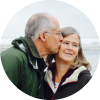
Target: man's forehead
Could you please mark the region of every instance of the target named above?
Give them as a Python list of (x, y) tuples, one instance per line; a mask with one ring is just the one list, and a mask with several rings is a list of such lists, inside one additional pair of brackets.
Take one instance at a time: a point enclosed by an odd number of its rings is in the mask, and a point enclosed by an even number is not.
[(52, 20), (53, 23), (57, 26), (58, 25), (59, 27), (59, 21), (58, 21), (56, 17), (55, 19), (55, 17), (51, 15), (47, 15), (47, 17), (51, 20)]
[(51, 20), (55, 22), (56, 21), (58, 21), (55, 17), (51, 15), (47, 15), (47, 17), (51, 19)]

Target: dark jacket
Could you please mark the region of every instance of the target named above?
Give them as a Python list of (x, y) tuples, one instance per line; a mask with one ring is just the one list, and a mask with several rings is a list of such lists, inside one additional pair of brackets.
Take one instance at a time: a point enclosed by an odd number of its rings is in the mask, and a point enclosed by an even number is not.
[(31, 96), (42, 99), (44, 98), (44, 87), (43, 87), (44, 69), (46, 66), (43, 59), (41, 58), (40, 57), (38, 52), (34, 44), (30, 38), (26, 37), (21, 37), (18, 39), (13, 40), (12, 44), (15, 45), (1, 53), (1, 61), (4, 69), (7, 75), (14, 85), (22, 91)]
[(47, 70), (44, 80), (44, 93), (45, 97), (43, 97), (47, 100), (59, 99), (70, 96), (71, 95), (75, 93), (85, 86), (89, 81), (91, 79), (91, 75), (89, 70), (87, 70), (85, 66), (81, 66), (80, 68), (72, 69), (69, 70), (63, 77), (61, 81), (55, 94), (54, 94), (53, 90), (54, 91), (55, 82), (54, 75), (55, 75), (54, 71), (55, 67), (52, 67)]

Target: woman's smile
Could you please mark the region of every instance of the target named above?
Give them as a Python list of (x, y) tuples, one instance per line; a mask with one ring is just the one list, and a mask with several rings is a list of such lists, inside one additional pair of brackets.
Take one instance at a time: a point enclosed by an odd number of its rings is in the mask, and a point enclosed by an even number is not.
[(72, 55), (72, 53), (65, 53), (66, 56), (71, 57)]

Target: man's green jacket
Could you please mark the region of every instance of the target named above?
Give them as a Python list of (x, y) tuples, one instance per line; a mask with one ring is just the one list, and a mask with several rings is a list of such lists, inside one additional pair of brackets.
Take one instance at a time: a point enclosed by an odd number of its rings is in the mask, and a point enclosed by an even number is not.
[(12, 41), (13, 46), (10, 48), (6, 50), (1, 53), (1, 61), (4, 69), (7, 75), (14, 85), (22, 91), (29, 95), (37, 98), (44, 99), (44, 89), (43, 84), (44, 72), (43, 72), (46, 66), (44, 62), (43, 58), (40, 58), (39, 54), (34, 44), (30, 38), (28, 37), (21, 37), (18, 39), (16, 39)]

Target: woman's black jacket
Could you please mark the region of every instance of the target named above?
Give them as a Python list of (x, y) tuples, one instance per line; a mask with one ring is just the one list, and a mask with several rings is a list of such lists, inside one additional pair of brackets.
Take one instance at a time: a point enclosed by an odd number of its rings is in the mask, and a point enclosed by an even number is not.
[(43, 97), (47, 100), (51, 100), (64, 98), (69, 96), (75, 93), (85, 86), (89, 81), (91, 78), (92, 77), (89, 70), (87, 70), (85, 66), (81, 66), (80, 68), (74, 69), (69, 70), (62, 79), (58, 88), (55, 94), (54, 94), (53, 90), (54, 92), (54, 74), (53, 72), (54, 68), (52, 68), (49, 70), (47, 70), (44, 80), (44, 93), (45, 97)]

